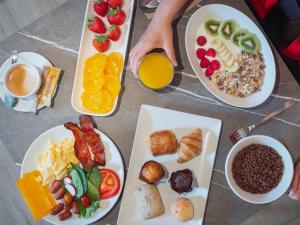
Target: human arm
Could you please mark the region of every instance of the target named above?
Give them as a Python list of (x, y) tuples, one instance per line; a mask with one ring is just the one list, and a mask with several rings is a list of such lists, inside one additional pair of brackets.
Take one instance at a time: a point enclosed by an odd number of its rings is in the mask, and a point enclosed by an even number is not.
[(129, 58), (132, 71), (136, 76), (137, 72), (138, 66), (140, 60), (145, 54), (153, 49), (158, 48), (164, 49), (167, 55), (175, 67), (177, 63), (174, 50), (173, 41), (172, 21), (180, 10), (190, 1), (188, 0), (163, 0), (160, 4), (155, 13), (153, 17), (144, 34), (140, 38), (135, 47), (131, 50)]
[(300, 160), (298, 160), (295, 167), (292, 181), (290, 191), (288, 195), (291, 198), (295, 200), (300, 200)]

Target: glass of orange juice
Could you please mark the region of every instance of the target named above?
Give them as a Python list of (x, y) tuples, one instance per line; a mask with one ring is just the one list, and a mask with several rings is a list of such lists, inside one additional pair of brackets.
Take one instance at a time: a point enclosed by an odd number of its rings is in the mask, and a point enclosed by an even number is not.
[(149, 88), (157, 90), (162, 89), (169, 85), (173, 79), (174, 75), (174, 69), (172, 64), (168, 57), (164, 54), (160, 53), (151, 53), (146, 55), (145, 55), (140, 62), (138, 70), (140, 79), (143, 84)]

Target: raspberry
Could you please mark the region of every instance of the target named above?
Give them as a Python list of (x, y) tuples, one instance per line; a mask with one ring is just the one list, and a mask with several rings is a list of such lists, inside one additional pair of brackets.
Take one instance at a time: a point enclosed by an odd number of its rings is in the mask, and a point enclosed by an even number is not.
[(199, 36), (197, 39), (197, 44), (200, 46), (204, 46), (205, 45), (207, 41), (206, 37), (202, 36)]
[(210, 64), (210, 61), (205, 57), (203, 58), (202, 59), (200, 63), (200, 67), (203, 68), (208, 68)]
[(196, 52), (197, 58), (200, 59), (204, 58), (207, 52), (206, 50), (202, 48), (198, 48)]
[(213, 70), (219, 70), (221, 66), (220, 62), (217, 60), (212, 60), (210, 65)]
[(214, 72), (213, 68), (209, 67), (205, 70), (205, 76), (208, 77), (212, 76)]
[(215, 57), (216, 56), (216, 52), (215, 49), (211, 48), (210, 47), (207, 51), (207, 55), (211, 57)]

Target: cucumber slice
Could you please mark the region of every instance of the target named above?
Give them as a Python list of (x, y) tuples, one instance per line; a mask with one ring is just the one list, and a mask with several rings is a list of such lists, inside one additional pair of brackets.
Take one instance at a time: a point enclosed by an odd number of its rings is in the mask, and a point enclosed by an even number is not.
[(83, 186), (79, 175), (76, 169), (72, 169), (70, 173), (71, 179), (72, 177), (72, 182), (76, 189), (76, 197), (79, 198), (84, 194), (83, 190)]
[(80, 177), (81, 182), (82, 182), (83, 188), (83, 192), (84, 194), (87, 190), (87, 181), (86, 176), (84, 171), (80, 166), (76, 165), (75, 164), (73, 168), (78, 172), (78, 173)]
[(231, 40), (235, 45), (239, 46), (239, 39), (249, 33), (250, 32), (246, 29), (238, 29), (238, 30), (234, 32), (231, 36)]

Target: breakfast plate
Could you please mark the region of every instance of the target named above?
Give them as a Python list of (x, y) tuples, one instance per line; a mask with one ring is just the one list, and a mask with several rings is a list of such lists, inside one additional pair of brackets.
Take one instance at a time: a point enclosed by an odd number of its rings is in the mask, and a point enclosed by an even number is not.
[[(266, 101), (272, 93), (276, 79), (276, 72), (273, 54), (269, 44), (263, 33), (253, 21), (247, 16), (235, 8), (220, 4), (211, 4), (199, 8), (191, 17), (187, 25), (185, 36), (185, 45), (189, 61), (198, 78), (207, 89), (220, 100), (226, 103), (237, 107), (246, 108), (251, 108), (259, 105)], [(247, 65), (242, 62), (242, 57), (246, 58), (250, 55), (252, 61), (253, 71), (260, 70), (255, 74), (263, 74), (257, 78), (250, 77)], [(237, 81), (244, 73), (248, 83), (244, 84), (245, 80)], [(261, 57), (261, 66), (254, 61)], [(196, 50), (202, 48), (206, 48), (200, 50), (196, 54)], [(228, 62), (230, 66), (224, 67)], [(225, 25), (230, 29), (227, 31)], [(247, 94), (240, 94), (245, 91)], [(209, 60), (215, 61), (213, 64)], [(250, 95), (246, 92), (250, 90)], [(240, 39), (234, 39), (235, 36)], [(243, 84), (239, 86), (239, 82)], [(198, 41), (197, 37), (201, 38)], [(226, 70), (226, 73), (221, 73)], [(224, 52), (219, 51), (220, 49)]]
[[(18, 54), (18, 63), (26, 63), (30, 64), (34, 66), (39, 70), (40, 74), (42, 73), (43, 67), (48, 66), (53, 66), (51, 62), (48, 59), (41, 55), (37, 53), (31, 52), (21, 52), (19, 53)], [(17, 111), (26, 112), (31, 112), (34, 104), (35, 104), (35, 100), (31, 97), (28, 98), (20, 99), (19, 99), (17, 103), (13, 109)], [(11, 57), (9, 57), (2, 65), (0, 69), (0, 76), (2, 76), (11, 64)], [(5, 91), (2, 84), (0, 84), (0, 97), (4, 103)]]
[[(31, 145), (27, 151), (25, 155), (22, 163), (21, 172), (21, 176), (26, 173), (32, 171), (36, 169), (36, 159), (37, 155), (43, 152), (47, 148), (47, 144), (50, 140), (54, 142), (66, 138), (72, 138), (73, 134), (62, 125), (60, 125), (49, 130), (40, 135)], [(43, 219), (52, 224), (67, 224), (71, 225), (80, 224), (90, 224), (102, 218), (110, 212), (117, 202), (121, 194), (121, 190), (119, 193), (113, 197), (108, 199), (102, 200), (100, 201), (101, 206), (91, 217), (87, 218), (78, 218), (78, 216), (74, 214), (71, 218), (62, 222), (56, 216), (50, 215), (45, 216)], [(111, 139), (107, 135), (100, 131), (95, 129), (95, 132), (100, 135), (105, 148), (106, 162), (106, 167), (113, 169), (118, 175), (120, 179), (121, 189), (122, 189), (124, 183), (125, 175), (123, 160), (121, 155), (117, 147)]]
[[(130, 30), (131, 26), (133, 9), (134, 9), (134, 1), (130, 0), (124, 0), (123, 5), (120, 7), (123, 11), (126, 17), (122, 24), (118, 26), (120, 29), (120, 35), (119, 39), (115, 41), (108, 39), (109, 43), (109, 48), (100, 52), (97, 50), (94, 44), (96, 37), (99, 33), (92, 32), (89, 28), (91, 17), (96, 16), (101, 22), (106, 29), (106, 33), (100, 34), (100, 36), (107, 35), (108, 28), (112, 26), (108, 21), (109, 10), (105, 16), (101, 16), (96, 13), (94, 4), (96, 4), (93, 0), (88, 0), (82, 31), (81, 41), (79, 49), (79, 53), (78, 57), (72, 94), (71, 101), (72, 106), (77, 112), (94, 116), (108, 116), (112, 114), (116, 108), (118, 101), (119, 92), (114, 96), (111, 107), (109, 109), (102, 112), (97, 111), (93, 111), (84, 106), (82, 96), (85, 92), (87, 90), (84, 86), (85, 79), (84, 75), (85, 68), (87, 65), (86, 60), (100, 54), (102, 55), (108, 56), (112, 54), (119, 54), (120, 62), (120, 67), (116, 76), (119, 88), (121, 89), (121, 85), (123, 70), (128, 44)], [(96, 87), (88, 87), (89, 91), (94, 91), (99, 85)], [(112, 65), (108, 65), (108, 70), (113, 70), (113, 68), (109, 68)], [(108, 99), (106, 93), (104, 98)], [(109, 84), (111, 82), (105, 82)], [(116, 64), (115, 62), (111, 64)], [(100, 97), (95, 97), (98, 99)], [(90, 105), (95, 105), (94, 103)]]
[[(171, 216), (171, 203), (181, 196), (190, 199), (194, 206), (194, 215), (192, 219), (183, 224), (198, 225), (203, 223), (204, 215), (210, 184), (218, 143), (222, 123), (220, 120), (156, 107), (147, 105), (142, 105), (140, 111), (133, 146), (126, 182), (117, 224), (122, 225), (134, 225), (143, 224), (147, 225), (154, 224), (171, 224), (178, 225), (183, 223), (178, 221)], [(177, 154), (171, 154), (153, 157), (147, 143), (148, 137), (153, 131), (171, 129), (178, 139), (196, 128), (201, 128), (202, 132), (202, 153), (189, 161), (181, 164), (176, 162)], [(143, 183), (139, 178), (139, 173), (144, 163), (149, 160), (154, 160), (161, 164), (165, 172), (165, 177), (158, 183), (156, 183), (161, 196), (165, 211), (162, 215), (154, 218), (145, 220), (139, 211), (139, 203), (135, 197), (134, 190)], [(173, 171), (187, 168), (192, 171), (194, 178), (193, 189), (190, 193), (185, 193), (180, 195), (171, 189), (168, 179)]]

